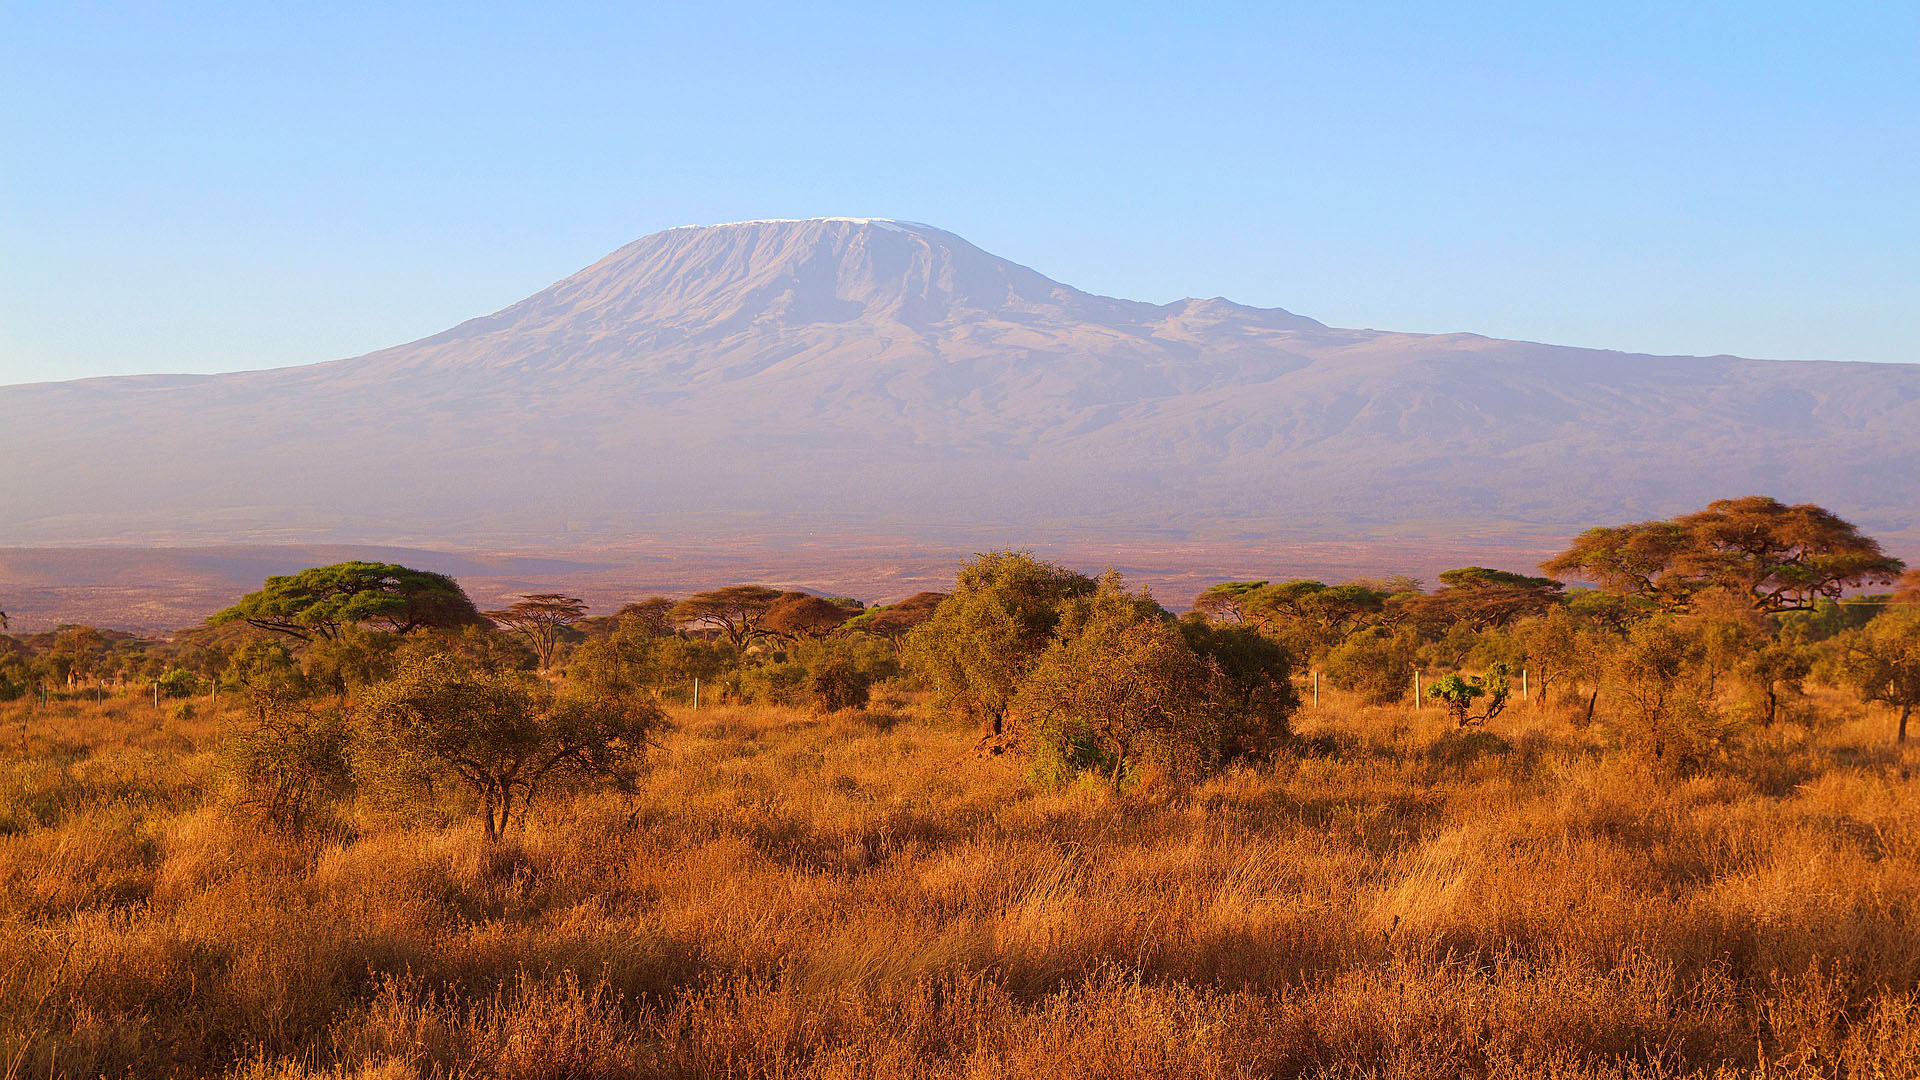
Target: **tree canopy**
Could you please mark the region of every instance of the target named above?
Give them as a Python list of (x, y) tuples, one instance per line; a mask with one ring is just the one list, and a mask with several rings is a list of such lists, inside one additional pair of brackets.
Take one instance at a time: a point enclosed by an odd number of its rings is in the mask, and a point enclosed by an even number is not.
[(551, 667), (555, 651), (566, 629), (585, 615), (588, 606), (583, 600), (557, 593), (523, 594), (507, 609), (485, 612), (486, 617), (502, 628), (522, 637), (533, 650), (543, 671)]
[(1388, 616), (1388, 602), (1395, 594), (1394, 588), (1370, 582), (1353, 582), (1336, 585), (1304, 579), (1274, 584), (1263, 581), (1222, 583), (1209, 588), (1194, 601), (1193, 610), (1216, 622), (1249, 624), (1275, 636), (1297, 655), (1307, 657), (1322, 655), (1362, 630), (1378, 624)]
[(368, 763), (397, 780), (429, 783), (437, 777), (451, 777), (478, 799), (484, 814), (486, 837), (494, 840), (504, 832), (517, 809), (522, 815), (542, 783), (566, 778), (630, 782), (663, 715), (656, 705), (639, 697), (601, 694), (558, 694), (539, 681), (519, 673), (478, 671), (448, 656), (411, 657), (390, 680), (368, 688), (355, 703), (354, 711), (371, 747)]
[(940, 705), (976, 719), (989, 737), (1001, 735), (1006, 711), (1035, 660), (1047, 648), (1069, 599), (1090, 596), (1097, 586), (1090, 577), (1035, 558), (1030, 552), (1002, 551), (979, 555), (959, 572), (953, 592), (934, 609), (933, 614), (908, 634), (905, 646), (909, 664), (925, 678)]
[[(1896, 582), (1896, 590), (1890, 599), (1896, 604), (1907, 605), (1920, 605), (1920, 568), (1908, 569)], [(4, 628), (4, 613), (0, 613), (0, 628)]]
[(615, 622), (630, 621), (644, 629), (648, 633), (657, 637), (671, 634), (675, 628), (671, 614), (677, 603), (669, 598), (656, 596), (623, 605), (614, 615)]
[(1889, 704), (1898, 711), (1897, 740), (1906, 741), (1909, 720), (1916, 706), (1920, 706), (1920, 609), (1900, 608), (1882, 614), (1860, 629), (1850, 632), (1844, 640), (1843, 670), (1863, 699)]
[(897, 642), (915, 627), (926, 621), (948, 594), (934, 591), (924, 591), (912, 595), (896, 604), (870, 609), (850, 622), (849, 627)]
[(1227, 690), (1221, 670), (1193, 650), (1177, 625), (1153, 604), (1141, 604), (1114, 584), (1105, 583), (1075, 627), (1064, 629), (1034, 663), (1012, 706), (1024, 729), (1040, 740), (1062, 747), (1091, 744), (1104, 759), (1110, 782), (1119, 786), (1129, 766), (1151, 756), (1176, 769), (1196, 765), (1218, 749), (1217, 728)]
[(261, 588), (207, 620), (212, 625), (238, 621), (303, 640), (338, 638), (345, 628), (362, 625), (402, 634), (421, 628), (451, 629), (483, 622), (481, 614), (451, 577), (392, 564), (352, 561), (308, 569), (294, 575), (269, 577)]
[(1443, 588), (1433, 593), (1406, 597), (1401, 606), (1406, 615), (1416, 620), (1447, 625), (1464, 624), (1475, 629), (1507, 625), (1519, 619), (1544, 612), (1562, 601), (1564, 584), (1556, 580), (1476, 566), (1444, 571), (1439, 577)]
[(791, 592), (783, 595), (768, 607), (759, 624), (760, 631), (787, 640), (817, 636), (831, 632), (859, 614), (859, 610), (823, 597), (800, 592)]
[(1771, 613), (1810, 610), (1820, 598), (1836, 598), (1852, 587), (1894, 581), (1904, 567), (1900, 560), (1885, 555), (1879, 544), (1836, 515), (1814, 504), (1787, 505), (1767, 496), (1714, 501), (1705, 510), (1671, 519), (1587, 530), (1565, 551), (1541, 565), (1547, 574), (1580, 576), (1615, 592), (1652, 601), (1669, 610), (1687, 610), (1698, 593), (1718, 585), (1744, 595), (1754, 608)]
[(736, 647), (741, 646), (760, 632), (760, 623), (774, 603), (784, 595), (780, 590), (758, 585), (737, 585), (698, 593), (682, 601), (672, 609), (671, 617), (679, 623), (706, 627), (722, 634)]

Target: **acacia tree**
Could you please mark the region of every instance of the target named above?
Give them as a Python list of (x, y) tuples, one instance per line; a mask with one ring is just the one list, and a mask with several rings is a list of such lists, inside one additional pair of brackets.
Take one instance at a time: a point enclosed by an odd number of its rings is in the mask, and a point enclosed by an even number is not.
[(872, 634), (885, 639), (897, 647), (912, 629), (929, 619), (947, 594), (942, 592), (924, 591), (912, 595), (896, 604), (874, 608), (850, 621), (849, 628)]
[(759, 622), (759, 629), (764, 633), (789, 641), (824, 635), (840, 627), (858, 614), (858, 610), (826, 598), (799, 592), (789, 592), (769, 606)]
[(784, 595), (782, 591), (758, 585), (738, 585), (694, 594), (674, 607), (670, 615), (677, 623), (703, 626), (722, 633), (737, 649), (760, 632), (760, 623), (774, 603)]
[(1564, 585), (1560, 581), (1475, 566), (1444, 571), (1439, 579), (1443, 587), (1434, 593), (1409, 596), (1401, 604), (1401, 610), (1413, 620), (1428, 626), (1465, 626), (1474, 630), (1507, 625), (1519, 619), (1542, 613), (1562, 602)]
[(960, 570), (953, 592), (935, 608), (932, 615), (906, 635), (904, 661), (927, 682), (940, 706), (967, 716), (980, 723), (987, 739), (1002, 735), (1007, 710), (1032, 665), (1049, 644), (1068, 600), (1093, 594), (1096, 582), (1084, 575), (1035, 558), (1030, 552), (1000, 551), (980, 555)]
[(554, 653), (565, 630), (584, 616), (588, 606), (583, 600), (557, 593), (523, 594), (520, 599), (506, 609), (486, 612), (486, 617), (498, 626), (523, 638), (534, 651), (540, 670), (545, 671), (551, 666)]
[(1650, 600), (1669, 610), (1687, 611), (1698, 593), (1717, 586), (1739, 593), (1757, 610), (1772, 613), (1810, 610), (1820, 598), (1837, 598), (1850, 588), (1893, 581), (1903, 568), (1901, 561), (1884, 554), (1878, 542), (1859, 533), (1854, 525), (1814, 504), (1787, 505), (1762, 495), (1712, 502), (1706, 510), (1672, 519), (1586, 530), (1564, 551), (1540, 567), (1550, 575), (1578, 575), (1624, 595)]
[(354, 705), (354, 715), (364, 734), (362, 766), (400, 782), (424, 784), (451, 777), (481, 803), (487, 840), (496, 840), (506, 831), (517, 809), (522, 817), (543, 784), (565, 780), (631, 784), (663, 712), (651, 702), (632, 696), (557, 694), (542, 682), (522, 674), (474, 670), (447, 656), (410, 657), (392, 679), (365, 689)]
[(671, 614), (677, 602), (667, 597), (656, 596), (623, 605), (614, 615), (615, 624), (631, 623), (651, 636), (665, 636), (674, 633), (675, 625)]
[(1192, 612), (1213, 623), (1265, 625), (1268, 607), (1260, 601), (1262, 591), (1268, 588), (1270, 582), (1261, 580), (1224, 582), (1209, 587), (1196, 597), (1191, 607)]
[(1909, 720), (1916, 706), (1920, 706), (1920, 609), (1899, 608), (1880, 615), (1860, 629), (1849, 632), (1844, 639), (1842, 665), (1848, 678), (1864, 700), (1884, 702), (1898, 710), (1897, 741), (1906, 741)]
[(391, 564), (352, 561), (304, 570), (294, 575), (268, 577), (262, 588), (243, 597), (237, 604), (210, 617), (209, 626), (239, 621), (301, 640), (336, 640), (349, 627), (364, 625), (402, 635), (421, 628), (454, 629), (483, 622), (481, 615), (452, 577)]

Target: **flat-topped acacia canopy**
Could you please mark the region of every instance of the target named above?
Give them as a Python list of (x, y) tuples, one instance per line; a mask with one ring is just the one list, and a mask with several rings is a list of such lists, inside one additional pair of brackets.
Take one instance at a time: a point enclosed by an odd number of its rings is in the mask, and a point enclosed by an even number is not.
[(1697, 593), (1716, 586), (1746, 597), (1756, 610), (1771, 613), (1808, 610), (1821, 598), (1836, 599), (1853, 587), (1895, 581), (1905, 567), (1899, 559), (1885, 555), (1877, 541), (1861, 534), (1853, 524), (1815, 504), (1788, 505), (1763, 495), (1715, 501), (1702, 511), (1670, 519), (1586, 530), (1564, 552), (1541, 565), (1548, 574), (1581, 576), (1619, 594), (1653, 602), (1671, 610), (1686, 610)]
[(207, 620), (212, 625), (238, 621), (303, 640), (335, 639), (348, 627), (365, 625), (401, 634), (424, 627), (451, 628), (482, 623), (482, 616), (457, 583), (449, 576), (392, 564), (350, 561), (268, 578), (263, 587)]

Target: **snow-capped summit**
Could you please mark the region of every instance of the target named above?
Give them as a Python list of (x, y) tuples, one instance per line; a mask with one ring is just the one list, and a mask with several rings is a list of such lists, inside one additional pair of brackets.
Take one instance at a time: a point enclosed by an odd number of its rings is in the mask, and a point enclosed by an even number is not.
[(478, 545), (592, 545), (671, 533), (857, 533), (963, 544), (1018, 544), (1061, 534), (1207, 545), (1264, 535), (1443, 537), (1530, 526), (1549, 532), (1694, 508), (1713, 498), (1757, 492), (1823, 502), (1898, 541), (1920, 489), (1920, 367), (1655, 357), (1488, 339), (1336, 329), (1280, 309), (1251, 308), (1219, 297), (1154, 304), (1084, 293), (932, 226), (867, 218), (819, 218), (669, 229), (638, 240), (527, 299), (429, 338), (356, 358), (294, 368), (206, 377), (108, 379), (0, 388), (9, 459), (0, 477), (0, 536), (15, 544), (142, 538), (149, 543), (336, 538)]

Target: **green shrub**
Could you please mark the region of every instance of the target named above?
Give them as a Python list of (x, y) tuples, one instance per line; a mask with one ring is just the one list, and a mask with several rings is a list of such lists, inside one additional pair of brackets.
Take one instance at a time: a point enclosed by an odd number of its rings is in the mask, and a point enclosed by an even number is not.
[(743, 670), (737, 680), (738, 695), (747, 703), (762, 705), (797, 705), (809, 673), (804, 665), (786, 659), (762, 664)]
[(347, 725), (337, 711), (311, 709), (283, 695), (259, 693), (252, 700), (246, 722), (228, 738), (221, 752), (223, 770), (232, 782), (230, 796), (235, 805), (249, 809), (277, 828), (299, 833), (312, 825), (325, 805), (351, 791), (350, 738)]
[[(1068, 786), (1084, 778), (1109, 776), (1114, 772), (1115, 756), (1088, 731), (1062, 733), (1061, 737), (1036, 740), (1028, 755), (1027, 778), (1036, 788), (1055, 789)], [(1123, 773), (1122, 782), (1129, 778)]]
[(1369, 704), (1388, 705), (1403, 701), (1411, 686), (1416, 662), (1417, 640), (1410, 631), (1390, 632), (1381, 628), (1374, 628), (1355, 635), (1330, 651), (1327, 657), (1326, 673), (1335, 686), (1359, 694)]
[[(1426, 688), (1425, 696), (1444, 705), (1458, 728), (1486, 722), (1503, 712), (1510, 693), (1509, 672), (1506, 663), (1496, 663), (1485, 676), (1467, 676), (1451, 674), (1435, 681)], [(1474, 703), (1481, 698), (1486, 698), (1486, 709), (1476, 715), (1473, 711)]]
[(156, 678), (155, 682), (162, 697), (172, 699), (188, 698), (199, 692), (201, 684), (200, 678), (192, 672), (181, 668), (172, 668)]

